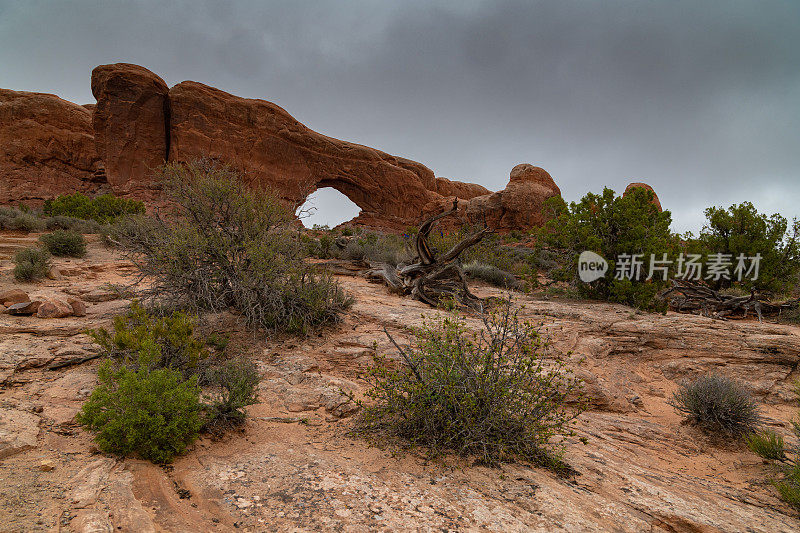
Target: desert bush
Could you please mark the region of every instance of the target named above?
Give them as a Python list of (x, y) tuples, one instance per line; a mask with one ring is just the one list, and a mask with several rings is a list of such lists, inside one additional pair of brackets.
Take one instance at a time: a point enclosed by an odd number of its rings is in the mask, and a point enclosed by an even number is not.
[(116, 367), (109, 361), (102, 365), (98, 373), (99, 385), (93, 392), (77, 416), (77, 421), (97, 433), (95, 440), (99, 449), (105, 452), (122, 456), (136, 454), (155, 463), (167, 463), (184, 451), (189, 444), (195, 440), (202, 425), (200, 394), (195, 378), (183, 380), (180, 373), (169, 369), (150, 370), (143, 364), (135, 371), (125, 367)]
[[(460, 256), (461, 261), (465, 263), (478, 262), (518, 275), (525, 275), (528, 266), (526, 258), (519, 257), (513, 248), (503, 245), (502, 237), (496, 234), (488, 234), (481, 241), (464, 251)], [(428, 242), (436, 255), (445, 253), (468, 236), (483, 228), (466, 224), (457, 231), (450, 232), (438, 231), (432, 232)]]
[(747, 291), (751, 288), (779, 292), (792, 289), (797, 285), (800, 272), (800, 221), (794, 220), (789, 228), (787, 219), (779, 214), (769, 216), (758, 212), (749, 201), (725, 209), (720, 207), (711, 207), (705, 210), (706, 222), (698, 238), (694, 243), (702, 254), (722, 253), (731, 255), (732, 268), (736, 266), (738, 256), (753, 257), (759, 253), (761, 257), (759, 267), (758, 278), (752, 281), (751, 276), (744, 276), (740, 284), (733, 276), (727, 280), (723, 278), (708, 281), (716, 289), (730, 287), (734, 282)]
[[(748, 437), (747, 442), (748, 446), (753, 452), (777, 466), (783, 478), (773, 481), (782, 499), (794, 508), (800, 512), (800, 444), (789, 448), (781, 436), (772, 431), (766, 430), (755, 432)], [(800, 421), (793, 421), (792, 425), (796, 438), (800, 440)], [(800, 405), (800, 380), (795, 385), (796, 399)]]
[(11, 260), (15, 265), (13, 272), (15, 279), (19, 281), (35, 281), (44, 278), (47, 274), (51, 265), (51, 260), (50, 255), (47, 251), (40, 248), (29, 247), (16, 252)]
[(770, 430), (764, 430), (752, 433), (746, 437), (746, 443), (749, 449), (758, 455), (766, 459), (776, 461), (784, 461), (786, 458), (786, 447), (783, 437), (775, 432)]
[(206, 382), (213, 391), (210, 404), (207, 409), (208, 413), (205, 424), (207, 428), (216, 431), (243, 423), (246, 418), (245, 407), (257, 403), (257, 396), (259, 377), (255, 364), (251, 361), (240, 359), (232, 359), (209, 369), (206, 373)]
[(45, 222), (31, 213), (19, 210), (14, 208), (0, 207), (0, 229), (6, 230), (30, 232), (38, 232), (45, 230)]
[(142, 370), (168, 369), (180, 372), (185, 379), (189, 379), (198, 372), (199, 367), (208, 354), (204, 346), (204, 342), (195, 335), (195, 318), (177, 310), (166, 316), (159, 316), (149, 313), (139, 302), (133, 301), (130, 312), (125, 315), (114, 317), (112, 333), (102, 328), (88, 332), (94, 341), (98, 344), (105, 355), (113, 359), (116, 363), (135, 371)]
[(73, 231), (58, 230), (52, 233), (43, 235), (38, 238), (40, 242), (53, 256), (74, 257), (83, 257), (86, 253), (86, 241), (82, 235)]
[[(589, 193), (578, 202), (567, 204), (559, 197), (548, 199), (545, 203), (545, 209), (551, 218), (537, 234), (537, 240), (542, 248), (547, 247), (565, 252), (562, 257), (566, 258), (560, 267), (551, 271), (551, 275), (557, 280), (570, 282), (578, 288), (582, 296), (595, 299), (608, 300), (647, 309), (663, 310), (666, 306), (664, 302), (652, 298), (665, 283), (659, 277), (646, 282), (647, 262), (653, 253), (659, 260), (665, 252), (671, 259), (679, 248), (679, 238), (670, 232), (671, 216), (669, 211), (659, 212), (653, 201), (653, 192), (643, 188), (634, 188), (625, 196), (617, 196), (613, 190), (606, 188), (602, 194)], [(585, 250), (594, 251), (608, 260), (609, 270), (605, 276), (591, 283), (584, 283), (579, 281), (577, 263), (579, 254)], [(630, 279), (615, 279), (618, 257), (623, 254), (641, 254), (645, 264), (639, 273)]]
[(757, 403), (743, 386), (734, 380), (720, 375), (711, 374), (682, 382), (670, 401), (671, 405), (692, 423), (697, 425), (705, 431), (714, 434), (722, 433), (727, 436), (742, 437), (753, 431), (758, 427), (760, 420), (759, 408)]
[(473, 261), (464, 265), (463, 269), (466, 275), (473, 278), (482, 280), (498, 287), (513, 289), (517, 289), (521, 286), (519, 282), (512, 273), (502, 270), (494, 266), (477, 261)]
[(338, 254), (340, 258), (366, 263), (387, 263), (394, 266), (400, 263), (410, 263), (414, 258), (408, 241), (397, 235), (380, 233), (372, 231), (363, 230), (351, 236), (344, 248)]
[(560, 457), (560, 448), (552, 439), (571, 434), (570, 424), (582, 409), (565, 407), (565, 398), (579, 388), (579, 382), (571, 376), (560, 356), (545, 357), (546, 343), (531, 324), (520, 319), (507, 300), (494, 312), (484, 317), (484, 329), (479, 333), (468, 330), (464, 322), (454, 316), (428, 321), (415, 331), (412, 345), (404, 349), (396, 345), (405, 363), (399, 368), (384, 356), (377, 355), (369, 374), (373, 385), (366, 395), (375, 402), (364, 409), (360, 422), (360, 431), (366, 434), (381, 434), (399, 437), (413, 445), (424, 446), (433, 454), (451, 451), (468, 456), (476, 456), (481, 463), (494, 464), (518, 458), (559, 469), (567, 469)]
[(43, 206), (43, 212), (50, 217), (61, 216), (67, 216), (87, 220), (93, 220), (101, 224), (108, 224), (126, 215), (141, 214), (146, 211), (143, 202), (116, 197), (110, 194), (106, 194), (91, 198), (81, 193), (75, 193), (70, 195), (62, 195), (46, 201)]
[(171, 219), (132, 217), (117, 224), (113, 238), (124, 247), (143, 275), (148, 277), (160, 298), (200, 309), (219, 311), (235, 308), (249, 326), (305, 333), (319, 326), (336, 321), (352, 301), (330, 276), (319, 273), (313, 266), (304, 262), (305, 251), (292, 227), (293, 216), (270, 192), (260, 189), (248, 189), (237, 172), (230, 168), (205, 161), (184, 165), (170, 164), (163, 167), (159, 176), (176, 210)]
[(61, 215), (48, 217), (43, 220), (48, 231), (59, 230), (73, 231), (82, 234), (101, 234), (104, 230), (105, 226), (94, 220), (86, 220), (74, 217)]

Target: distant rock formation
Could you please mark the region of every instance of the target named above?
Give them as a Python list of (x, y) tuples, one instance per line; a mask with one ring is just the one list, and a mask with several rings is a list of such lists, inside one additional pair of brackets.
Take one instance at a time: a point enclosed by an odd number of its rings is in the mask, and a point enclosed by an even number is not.
[(629, 193), (632, 189), (637, 187), (646, 189), (653, 192), (653, 204), (658, 208), (659, 212), (663, 211), (662, 206), (658, 197), (654, 190), (650, 185), (643, 183), (637, 182), (633, 182), (628, 185), (623, 193), (623, 197)]
[(28, 203), (35, 205), (48, 198), (61, 194), (79, 191), (90, 192), (100, 189), (106, 182), (102, 173), (100, 160), (95, 151), (91, 112), (82, 106), (63, 100), (52, 94), (22, 92), (0, 89), (0, 204), (11, 204)]
[(348, 223), (401, 232), (432, 213), (451, 206), (453, 197), (459, 199), (459, 215), (468, 220), (500, 230), (526, 229), (543, 223), (542, 202), (561, 192), (546, 171), (528, 164), (515, 166), (506, 190), (493, 193), (480, 185), (439, 178), (425, 165), (361, 145), (331, 138), (309, 129), (280, 107), (265, 100), (241, 98), (197, 82), (185, 81), (169, 88), (160, 77), (141, 66), (119, 63), (99, 66), (92, 72), (91, 85), (97, 104), (75, 105), (51, 95), (3, 91), (0, 100), (0, 139), (7, 140), (0, 150), (0, 170), (5, 176), (0, 194), (0, 203), (39, 200), (69, 191), (97, 192), (100, 187), (110, 187), (114, 193), (153, 202), (160, 198), (159, 184), (152, 179), (154, 169), (166, 162), (186, 162), (206, 156), (238, 168), (248, 185), (272, 188), (289, 206), (299, 206), (318, 188), (331, 187), (341, 192), (362, 209), (360, 215)]

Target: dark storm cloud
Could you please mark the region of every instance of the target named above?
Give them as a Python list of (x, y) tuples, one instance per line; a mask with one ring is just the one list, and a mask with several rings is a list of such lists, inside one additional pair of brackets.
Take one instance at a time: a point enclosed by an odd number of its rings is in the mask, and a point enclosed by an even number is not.
[[(502, 189), (514, 164), (530, 161), (549, 170), (569, 200), (607, 185), (619, 191), (630, 181), (650, 182), (674, 216), (676, 230), (697, 229), (705, 206), (751, 200), (762, 210), (800, 216), (800, 67), (800, 2), (567, 1), (547, 2), (191, 2), (163, 4), (159, 2), (0, 2), (0, 87), (51, 92), (80, 103), (92, 101), (87, 77), (96, 64), (125, 61), (141, 64), (162, 75), (169, 84), (192, 78), (239, 95), (273, 100), (314, 129), (333, 136), (367, 144), (426, 163), (438, 174)], [(322, 215), (336, 205), (317, 205)]]

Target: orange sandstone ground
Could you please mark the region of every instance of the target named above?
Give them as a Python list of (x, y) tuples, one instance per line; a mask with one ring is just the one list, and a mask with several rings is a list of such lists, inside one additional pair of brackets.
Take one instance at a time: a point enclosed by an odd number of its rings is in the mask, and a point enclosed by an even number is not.
[[(203, 438), (167, 469), (138, 460), (108, 457), (96, 452), (90, 435), (74, 423), (74, 416), (94, 387), (98, 360), (50, 371), (51, 364), (91, 354), (94, 349), (84, 330), (109, 324), (129, 303), (107, 285), (129, 283), (136, 271), (117, 254), (93, 239), (86, 259), (56, 260), (60, 279), (21, 285), (12, 278), (10, 256), (17, 247), (33, 244), (37, 235), (0, 234), (0, 292), (20, 287), (33, 298), (78, 298), (86, 303), (87, 316), (52, 319), (0, 315), (0, 530), (5, 531), (445, 531), (612, 531), (697, 532), (740, 531), (787, 532), (800, 530), (799, 516), (781, 501), (768, 481), (770, 468), (740, 445), (716, 445), (682, 420), (667, 403), (679, 379), (712, 369), (746, 381), (763, 404), (768, 425), (789, 437), (789, 421), (797, 415), (790, 384), (800, 376), (800, 328), (755, 322), (722, 322), (695, 316), (641, 314), (619, 305), (578, 301), (543, 301), (521, 294), (514, 295), (528, 318), (541, 323), (558, 350), (570, 351), (593, 405), (577, 421), (578, 436), (567, 447), (566, 459), (580, 472), (575, 478), (561, 480), (548, 471), (511, 463), (498, 469), (472, 466), (458, 459), (428, 462), (416, 453), (377, 449), (347, 435), (354, 407), (344, 390), (359, 396), (366, 386), (359, 376), (369, 363), (374, 341), (385, 354), (392, 351), (381, 329), (385, 327), (402, 338), (406, 327), (438, 312), (355, 277), (338, 278), (357, 301), (341, 325), (308, 338), (258, 338), (235, 327), (229, 316), (211, 317), (216, 324), (234, 330), (234, 343), (257, 362), (261, 375), (260, 398), (243, 430), (219, 440)], [(496, 289), (480, 286), (474, 289), (482, 296), (500, 293)]]

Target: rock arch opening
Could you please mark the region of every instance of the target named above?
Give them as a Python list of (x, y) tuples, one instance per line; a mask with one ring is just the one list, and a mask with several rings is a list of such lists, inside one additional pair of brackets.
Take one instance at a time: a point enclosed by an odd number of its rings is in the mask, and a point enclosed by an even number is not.
[(362, 210), (344, 194), (332, 187), (322, 187), (313, 192), (298, 209), (296, 214), (301, 217), (301, 221), (306, 228), (313, 228), (315, 225), (333, 227), (353, 219), (359, 215)]

